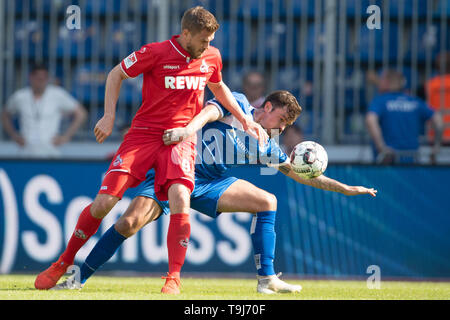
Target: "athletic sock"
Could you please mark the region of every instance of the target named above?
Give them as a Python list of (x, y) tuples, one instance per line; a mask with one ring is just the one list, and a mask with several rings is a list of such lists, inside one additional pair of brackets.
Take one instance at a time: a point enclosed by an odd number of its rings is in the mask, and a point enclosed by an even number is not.
[(167, 237), (168, 256), (169, 270), (169, 274), (176, 277), (180, 276), (181, 269), (184, 263), (185, 258), (190, 236), (190, 227), (189, 214), (181, 213), (176, 214), (171, 214)]
[(122, 244), (127, 238), (122, 235), (116, 231), (113, 224), (108, 230), (99, 240), (88, 256), (85, 261), (81, 267), (80, 272), (80, 281), (83, 285), (89, 277), (99, 268), (112, 257)]
[(275, 248), (276, 240), (275, 225), (276, 211), (265, 211), (263, 212), (258, 212), (253, 218), (251, 232), (251, 237), (253, 246), (255, 263), (259, 276), (275, 275), (273, 263), (275, 255)]
[(98, 219), (93, 217), (90, 212), (91, 204), (83, 210), (78, 219), (74, 232), (69, 241), (67, 247), (61, 256), (63, 261), (68, 264), (73, 264), (74, 259), (77, 253), (82, 246), (88, 241), (90, 237), (96, 233), (103, 219)]

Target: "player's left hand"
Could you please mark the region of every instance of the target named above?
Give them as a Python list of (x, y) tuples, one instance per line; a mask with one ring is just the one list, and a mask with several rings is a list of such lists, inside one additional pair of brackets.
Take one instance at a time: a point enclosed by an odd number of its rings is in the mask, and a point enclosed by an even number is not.
[(265, 146), (263, 145), (267, 144), (269, 138), (267, 133), (262, 126), (252, 120), (248, 119), (249, 118), (244, 118), (242, 122), (243, 128), (247, 133), (257, 139), (258, 139), (260, 147), (261, 146)]
[(358, 195), (369, 194), (374, 197), (376, 197), (377, 190), (376, 190), (373, 188), (367, 188), (360, 186), (351, 186), (350, 185), (344, 194), (348, 196)]
[(167, 145), (176, 144), (181, 142), (187, 138), (192, 135), (192, 133), (188, 128), (184, 127), (185, 128), (178, 128), (168, 129), (164, 131), (163, 136), (163, 141), (165, 145)]

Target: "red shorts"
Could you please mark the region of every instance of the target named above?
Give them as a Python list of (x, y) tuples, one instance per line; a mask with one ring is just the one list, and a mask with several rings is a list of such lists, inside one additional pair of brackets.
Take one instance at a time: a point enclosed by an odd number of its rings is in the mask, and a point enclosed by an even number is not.
[(164, 201), (168, 200), (167, 192), (170, 186), (175, 183), (180, 183), (189, 188), (191, 192), (194, 188), (196, 147), (196, 137), (195, 135), (178, 144), (167, 146), (163, 144), (162, 136), (163, 132), (159, 132), (152, 134), (142, 131), (145, 129), (138, 129), (132, 128), (125, 138), (116, 153), (103, 180), (99, 193), (112, 195), (121, 198), (127, 189), (139, 185), (145, 178), (147, 172), (152, 168), (155, 170), (155, 192), (157, 197), (160, 201)]

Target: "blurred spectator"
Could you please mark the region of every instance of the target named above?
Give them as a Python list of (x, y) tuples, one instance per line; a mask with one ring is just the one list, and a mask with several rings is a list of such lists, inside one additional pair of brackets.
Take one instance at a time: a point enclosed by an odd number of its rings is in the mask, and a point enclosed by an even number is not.
[(281, 147), (284, 152), (288, 155), (292, 152), (293, 148), (298, 144), (303, 141), (303, 133), (301, 129), (298, 125), (293, 124), (293, 125), (286, 127), (281, 137)]
[[(43, 65), (35, 65), (32, 69), (29, 77), (30, 87), (26, 87), (18, 90), (8, 100), (2, 114), (2, 123), (7, 134), (22, 148), (21, 153), (23, 156), (45, 158), (58, 157), (60, 153), (57, 147), (71, 140), (71, 139), (86, 118), (87, 114), (83, 106), (74, 99), (67, 91), (60, 87), (49, 84), (49, 76), (47, 68)], [(66, 115), (73, 116), (71, 123), (67, 130), (61, 136), (59, 133), (62, 117)], [(18, 115), (20, 132), (18, 132), (13, 124), (13, 116)]]
[[(374, 155), (377, 162), (386, 164), (397, 163), (412, 163), (417, 161), (417, 153), (419, 146), (419, 138), (423, 124), (427, 121), (431, 119), (433, 125), (438, 132), (442, 133), (442, 118), (430, 108), (423, 100), (406, 94), (402, 92), (405, 82), (403, 75), (400, 72), (392, 70), (385, 70), (379, 78), (372, 75), (371, 81), (377, 84), (379, 93), (371, 102), (366, 117), (367, 126), (374, 143)], [(439, 150), (441, 133), (436, 136), (430, 160), (434, 163), (437, 154)]]
[[(443, 117), (444, 128), (443, 137), (443, 143), (450, 146), (450, 52), (444, 52), (437, 55), (435, 63), (439, 74), (426, 82), (426, 92), (428, 104), (436, 111), (440, 112)], [(434, 140), (434, 130), (430, 129), (429, 134), (430, 141)]]
[(262, 73), (255, 71), (251, 71), (244, 75), (243, 80), (243, 92), (249, 101), (251, 105), (255, 108), (259, 108), (265, 100), (265, 94), (266, 86), (264, 76)]

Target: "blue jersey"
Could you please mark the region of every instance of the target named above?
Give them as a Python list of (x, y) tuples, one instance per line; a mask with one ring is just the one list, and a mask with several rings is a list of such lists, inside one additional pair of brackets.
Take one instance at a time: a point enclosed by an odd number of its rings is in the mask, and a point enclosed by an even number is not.
[[(198, 134), (199, 140), (197, 145), (198, 157), (196, 163), (196, 174), (206, 178), (210, 178), (214, 179), (223, 176), (226, 171), (233, 167), (243, 165), (276, 165), (286, 162), (287, 156), (281, 149), (274, 139), (269, 139), (267, 143), (262, 147), (259, 146), (258, 140), (245, 133), (241, 123), (226, 109), (215, 99), (211, 99), (207, 103), (216, 105), (224, 117), (214, 122), (209, 123), (202, 128), (201, 133)], [(233, 92), (233, 95), (246, 116), (253, 119), (253, 115), (254, 109), (243, 94)]]
[(424, 122), (432, 117), (433, 111), (423, 100), (401, 93), (387, 93), (374, 98), (370, 104), (369, 111), (377, 113), (383, 137), (386, 144), (390, 147), (397, 150), (416, 150), (419, 146), (419, 137), (422, 132)]

